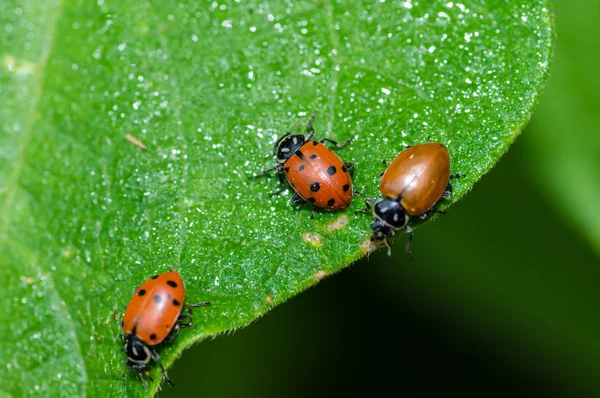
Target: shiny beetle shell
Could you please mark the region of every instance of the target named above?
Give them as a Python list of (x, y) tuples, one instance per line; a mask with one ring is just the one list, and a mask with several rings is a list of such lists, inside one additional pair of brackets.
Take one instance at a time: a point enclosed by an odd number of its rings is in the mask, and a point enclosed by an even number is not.
[(438, 202), (448, 185), (450, 174), (450, 160), (448, 152), (445, 146), (439, 143), (430, 142), (409, 147), (400, 153), (390, 164), (382, 176), (380, 183), (380, 191), (387, 198), (398, 200), (407, 213), (412, 216), (418, 216), (425, 213)]
[(126, 309), (123, 320), (122, 329), (125, 334), (134, 334), (143, 342), (150, 346), (161, 343), (169, 334), (175, 325), (180, 315), (185, 298), (185, 290), (181, 276), (176, 271), (169, 271), (152, 277), (145, 281), (135, 292)]
[(353, 196), (352, 179), (347, 167), (337, 154), (324, 145), (317, 141), (312, 140), (306, 142), (298, 151), (285, 162), (283, 170), (288, 181), (302, 199), (318, 208), (329, 210), (345, 210), (350, 204)]

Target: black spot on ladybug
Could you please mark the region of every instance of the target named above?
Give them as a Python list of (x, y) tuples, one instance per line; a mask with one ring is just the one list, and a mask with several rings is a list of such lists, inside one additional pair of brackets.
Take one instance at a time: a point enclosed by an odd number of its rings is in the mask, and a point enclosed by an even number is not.
[(342, 188), (343, 191), (346, 192), (348, 191), (350, 187), (349, 184), (345, 184)]
[(299, 171), (301, 172), (305, 169), (305, 165), (303, 164), (299, 167)]
[(344, 164), (342, 167), (342, 171), (345, 172), (347, 172), (347, 168)]
[(146, 292), (146, 290), (144, 289), (140, 289), (138, 292), (138, 296), (144, 296)]
[(316, 154), (312, 154), (310, 157), (310, 159), (314, 159), (313, 160), (317, 158), (317, 155)]
[(316, 146), (320, 143), (317, 141), (312, 141), (313, 145)]
[(170, 280), (166, 282), (168, 283), (167, 284), (172, 287), (175, 288), (178, 286), (176, 282)]
[(284, 169), (285, 173), (288, 173), (290, 169), (289, 167), (285, 167)]
[(299, 157), (300, 159), (304, 159), (304, 157), (303, 153), (299, 150), (298, 149), (295, 153), (295, 155)]
[(317, 200), (313, 197), (311, 197), (306, 200), (310, 203), (313, 203)]
[(175, 306), (180, 306), (181, 304), (178, 300), (174, 299), (173, 298), (172, 303)]
[(150, 278), (151, 279), (156, 279), (160, 276), (159, 275), (155, 275)]
[(335, 201), (334, 197), (333, 199), (332, 197), (327, 203), (328, 206), (330, 206), (334, 205)]
[(336, 171), (337, 171), (335, 166), (331, 165), (333, 166), (329, 166), (327, 170), (328, 175), (332, 176), (335, 175)]
[(320, 183), (316, 182), (315, 182), (310, 185), (310, 191), (314, 192), (318, 192), (320, 189)]
[(155, 303), (160, 304), (162, 303), (163, 299), (160, 295), (155, 295), (153, 299), (154, 299)]
[(156, 340), (157, 337), (156, 334), (152, 333), (150, 336), (151, 341), (152, 340)]

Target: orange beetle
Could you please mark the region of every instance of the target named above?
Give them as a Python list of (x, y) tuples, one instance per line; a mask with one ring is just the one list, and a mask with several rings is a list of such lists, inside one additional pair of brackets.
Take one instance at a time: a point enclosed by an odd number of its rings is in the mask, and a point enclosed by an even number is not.
[(274, 170), (278, 171), (281, 187), (271, 195), (280, 194), (285, 188), (284, 176), (295, 191), (291, 201), (295, 203), (307, 202), (313, 205), (313, 213), (318, 209), (337, 211), (346, 209), (350, 204), (354, 193), (352, 185), (352, 177), (354, 170), (354, 164), (350, 162), (344, 162), (323, 143), (327, 141), (339, 148), (346, 146), (352, 139), (352, 137), (342, 144), (328, 138), (323, 138), (319, 141), (313, 140), (315, 132), (312, 123), (316, 115), (314, 113), (309, 120), (307, 127), (308, 135), (295, 134), (289, 133), (280, 138), (274, 146), (274, 153), (277, 159), (277, 164), (272, 168), (265, 170), (253, 178), (258, 178)]
[[(182, 327), (192, 327), (192, 322), (179, 323), (179, 321), (191, 318), (191, 313), (182, 313), (182, 309), (185, 298), (185, 290), (182, 278), (176, 271), (169, 271), (149, 278), (140, 286), (134, 290), (134, 294), (127, 307), (121, 325), (123, 332), (124, 349), (127, 355), (127, 364), (140, 373), (144, 371), (151, 359), (157, 361), (166, 380), (173, 386), (173, 383), (160, 362), (160, 358), (154, 347), (166, 340), (171, 341), (175, 339)], [(210, 305), (209, 301), (195, 304), (189, 304), (188, 308)]]
[(376, 219), (371, 225), (373, 232), (371, 240), (383, 240), (388, 248), (388, 255), (392, 254), (388, 240), (393, 234), (396, 229), (405, 228), (410, 234), (406, 248), (407, 254), (412, 257), (410, 247), (412, 240), (413, 232), (408, 224), (410, 216), (419, 216), (424, 219), (432, 212), (444, 213), (442, 211), (430, 209), (442, 198), (451, 196), (451, 190), (450, 179), (462, 177), (462, 174), (450, 174), (450, 159), (447, 149), (443, 144), (431, 142), (405, 148), (389, 165), (381, 177), (380, 184), (380, 190), (385, 199), (366, 199), (367, 210), (373, 207), (373, 213)]

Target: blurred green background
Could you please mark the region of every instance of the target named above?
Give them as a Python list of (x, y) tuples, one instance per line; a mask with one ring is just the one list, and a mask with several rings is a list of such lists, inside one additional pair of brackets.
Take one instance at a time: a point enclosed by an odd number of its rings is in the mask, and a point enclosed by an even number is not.
[(600, 396), (600, 131), (600, 74), (596, 73), (600, 59), (600, 4), (599, 0), (554, 1), (558, 37), (552, 76), (533, 120), (509, 152), (466, 198), (449, 210), (448, 214), (416, 231), (413, 250), (417, 258), (413, 263), (403, 255), (403, 242), (397, 241), (391, 259), (381, 250), (279, 307), (245, 329), (204, 342), (186, 351), (170, 371), (177, 388), (165, 386), (159, 397), (203, 396), (208, 397), (252, 396), (261, 397), (340, 395), (381, 395), (392, 390), (397, 395), (412, 397), (448, 396), (467, 397), (519, 395), (538, 396)]

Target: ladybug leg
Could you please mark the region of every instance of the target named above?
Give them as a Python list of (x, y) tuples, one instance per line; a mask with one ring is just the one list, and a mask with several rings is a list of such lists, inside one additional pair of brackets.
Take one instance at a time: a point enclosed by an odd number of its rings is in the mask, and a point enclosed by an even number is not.
[(391, 257), (392, 253), (391, 251), (391, 247), (388, 239), (386, 239), (388, 238), (384, 239), (384, 244), (386, 245), (387, 249), (387, 253), (388, 257)]
[[(148, 386), (146, 381), (143, 377), (142, 375), (143, 371), (138, 371), (137, 376), (138, 374), (138, 377), (142, 382), (146, 391), (148, 388)], [(131, 367), (130, 367), (122, 374), (122, 378), (125, 379), (130, 372), (135, 368)], [(153, 381), (152, 376), (147, 373), (146, 373), (148, 377), (152, 381)]]
[(152, 348), (150, 348), (150, 350), (152, 357), (159, 365), (161, 369), (163, 376), (172, 387), (174, 387), (174, 383), (168, 375), (165, 369), (160, 361), (160, 357), (158, 353)]
[(354, 137), (350, 137), (348, 140), (341, 144), (334, 140), (327, 138), (323, 138), (319, 141), (322, 145), (325, 141), (329, 142), (338, 148), (343, 148), (347, 145), (352, 141)]
[(306, 128), (307, 133), (308, 131), (307, 141), (312, 140), (315, 134), (315, 132), (314, 128), (312, 124), (316, 116), (316, 113), (313, 113), (310, 117), (307, 123)]
[(122, 375), (122, 378), (125, 379), (128, 374), (133, 370), (133, 367), (128, 367), (127, 370), (124, 371)]
[(310, 219), (314, 219), (315, 214), (319, 211), (319, 209), (315, 207), (313, 207), (312, 214), (311, 212)]
[(145, 390), (148, 390), (148, 386), (146, 381), (144, 377), (143, 376), (144, 373), (152, 383), (154, 380), (152, 376), (151, 376), (149, 372), (138, 372), (138, 376), (142, 381), (142, 382), (144, 385)]
[(278, 177), (280, 185), (279, 189), (270, 193), (270, 196), (275, 196), (281, 193), (287, 189), (287, 184), (286, 184), (282, 173), (278, 173)]
[[(187, 309), (189, 313), (181, 313), (178, 318), (176, 322), (184, 320), (189, 319), (193, 316), (191, 315), (192, 308), (206, 306), (211, 305), (211, 302), (202, 302), (196, 303), (188, 304)], [(186, 322), (184, 323), (176, 323), (166, 339), (167, 342), (172, 342), (176, 338), (180, 331), (181, 327), (191, 327), (194, 325), (190, 322)]]
[(365, 200), (365, 208), (357, 211), (356, 210), (355, 214), (365, 213), (370, 211), (372, 206), (375, 204), (376, 200), (377, 199), (367, 198)]
[(354, 177), (355, 167), (354, 163), (352, 162), (345, 162), (344, 165), (348, 171), (351, 177)]
[(137, 290), (138, 290), (139, 286), (134, 286), (133, 291), (134, 295)]
[[(182, 324), (176, 323), (173, 327), (173, 328), (165, 339), (164, 342), (168, 344), (172, 343), (177, 337), (179, 335)], [(190, 323), (186, 323), (186, 325), (193, 325)], [(178, 320), (178, 322), (181, 318), (181, 316)]]
[[(390, 163), (385, 160), (382, 161), (383, 164), (386, 168), (389, 167)], [(385, 173), (385, 169), (384, 171), (380, 173), (379, 177), (380, 181)]]
[(413, 236), (413, 231), (408, 224), (405, 227), (407, 233), (409, 233), (409, 238), (407, 241), (405, 248), (406, 253), (408, 257), (412, 260), (414, 260), (414, 257), (411, 248)]
[(282, 165), (278, 163), (274, 167), (266, 169), (255, 175), (250, 178), (255, 179), (257, 179), (275, 170), (276, 170), (279, 172), (283, 171), (282, 170)]
[[(446, 190), (442, 195), (442, 197), (447, 198), (451, 197), (453, 192), (453, 188), (451, 183), (449, 181)], [(450, 180), (455, 179), (462, 178), (466, 176), (467, 175), (458, 173), (456, 174), (451, 174), (449, 177)]]
[(297, 204), (301, 203), (305, 203), (306, 202), (296, 191), (290, 200), (293, 203)]
[(433, 209), (428, 212), (425, 213), (420, 216), (419, 217), (423, 220), (427, 219), (429, 216), (429, 215), (433, 213), (438, 214), (446, 214), (446, 211), (444, 210)]

